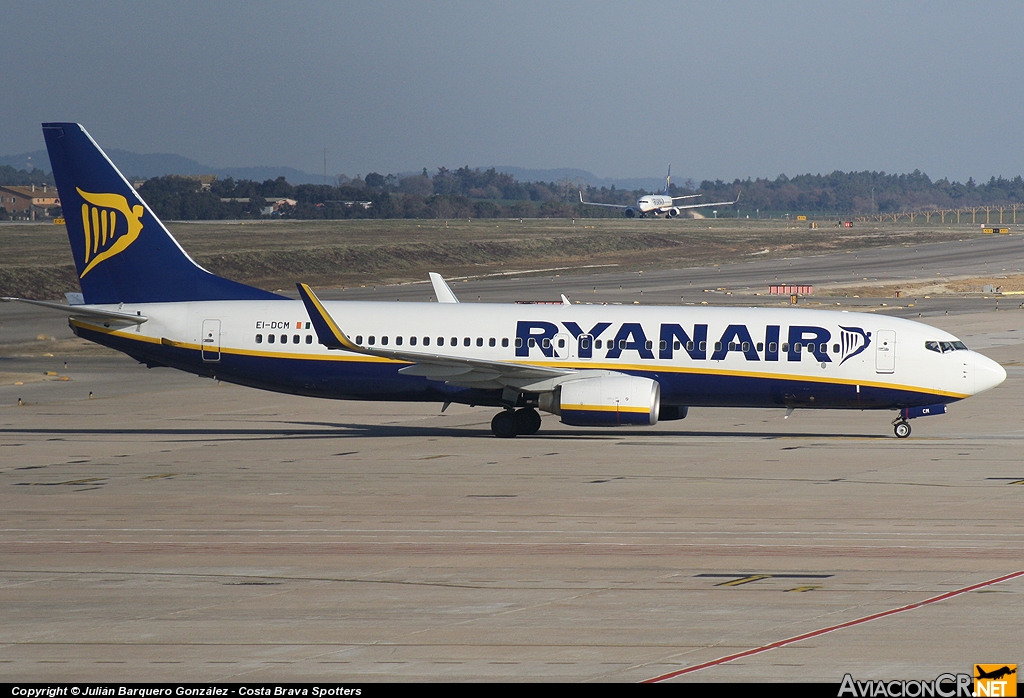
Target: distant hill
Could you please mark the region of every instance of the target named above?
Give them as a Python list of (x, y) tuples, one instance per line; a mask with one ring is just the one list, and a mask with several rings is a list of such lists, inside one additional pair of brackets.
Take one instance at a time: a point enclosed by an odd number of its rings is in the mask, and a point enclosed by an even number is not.
[[(237, 180), (244, 179), (263, 181), (283, 176), (292, 184), (323, 184), (323, 176), (307, 173), (290, 167), (280, 166), (235, 167), (219, 168), (208, 166), (189, 158), (173, 154), (142, 154), (116, 149), (110, 149), (105, 151), (118, 168), (130, 179), (145, 179), (172, 174), (179, 175), (214, 174), (221, 178), (231, 177)], [(9, 165), (18, 169), (25, 169), (29, 156), (35, 168), (49, 171), (49, 160), (45, 149), (32, 152), (9, 156), (0, 156), (0, 165)]]
[[(108, 149), (107, 154), (128, 179), (145, 179), (167, 175), (182, 175), (215, 174), (220, 178), (232, 177), (236, 180), (246, 179), (260, 182), (283, 176), (292, 184), (323, 184), (323, 175), (309, 173), (285, 166), (264, 166), (219, 168), (206, 165), (187, 157), (167, 153), (142, 154), (116, 149)], [(494, 166), (497, 171), (509, 174), (519, 182), (557, 182), (565, 179), (578, 180), (597, 188), (614, 186), (618, 189), (635, 190), (662, 191), (665, 179), (660, 177), (640, 178), (601, 178), (588, 171), (573, 168), (531, 169), (512, 166)], [(8, 165), (18, 170), (25, 169), (30, 157), (34, 167), (49, 172), (50, 168), (48, 156), (44, 149), (30, 152), (0, 157), (0, 165)], [(675, 181), (681, 185), (685, 177), (678, 177)], [(410, 171), (401, 175), (418, 174)]]
[[(511, 166), (493, 166), (497, 171), (509, 174), (519, 182), (557, 182), (568, 178), (572, 180), (581, 180), (585, 183), (598, 188), (614, 186), (618, 189), (634, 190), (643, 189), (651, 191), (660, 191), (664, 189), (665, 179), (660, 177), (646, 178), (600, 178), (588, 171), (570, 168), (544, 169), (530, 169)], [(685, 177), (675, 179), (676, 183), (681, 185)]]

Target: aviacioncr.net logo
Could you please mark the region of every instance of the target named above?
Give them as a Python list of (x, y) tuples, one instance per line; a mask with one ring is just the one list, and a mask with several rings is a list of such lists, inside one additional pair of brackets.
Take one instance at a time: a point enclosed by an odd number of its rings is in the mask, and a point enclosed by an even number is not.
[(90, 193), (76, 188), (83, 201), (81, 211), (85, 237), (85, 267), (80, 276), (81, 279), (98, 264), (122, 252), (137, 239), (143, 227), (141, 220), (144, 212), (144, 207), (138, 204), (130, 207), (125, 197), (117, 194), (101, 193)]

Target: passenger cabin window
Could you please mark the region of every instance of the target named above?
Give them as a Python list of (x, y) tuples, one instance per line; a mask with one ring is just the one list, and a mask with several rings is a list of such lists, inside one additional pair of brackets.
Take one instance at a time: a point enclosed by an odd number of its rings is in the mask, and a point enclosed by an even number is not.
[(758, 352), (762, 352), (764, 348), (764, 347), (763, 343), (759, 342), (756, 346), (756, 351)]
[(722, 348), (722, 343), (720, 342), (716, 342), (714, 346), (714, 348), (716, 352), (721, 350)]
[(258, 333), (255, 337), (255, 342), (260, 345), (263, 341), (263, 335)]
[(305, 340), (306, 344), (312, 344), (312, 339), (313, 339), (312, 335), (306, 335), (306, 339)]
[(502, 342), (501, 346), (503, 347), (507, 347), (509, 346), (509, 342), (508, 338), (502, 338)]
[(397, 346), (398, 344), (399, 346), (403, 344), (403, 337), (401, 336), (397, 336), (395, 341)]
[(619, 347), (617, 347), (621, 350), (625, 350), (626, 349), (626, 345), (627, 343), (625, 339), (620, 339), (619, 342)]
[(276, 336), (271, 334), (272, 335), (268, 335), (267, 339), (268, 343), (273, 344), (276, 340)]
[(832, 351), (833, 353), (838, 354), (840, 351), (840, 346), (837, 342), (836, 344), (833, 344)]
[[(536, 339), (531, 337), (528, 341), (528, 348), (532, 348), (536, 346)], [(520, 342), (520, 338), (517, 338), (517, 346), (518, 346)]]
[(283, 334), (281, 335), (280, 336), (280, 340), (282, 344), (286, 344), (287, 342), (287, 335)]
[(746, 342), (743, 342), (741, 346), (741, 350), (744, 352), (748, 352), (750, 349), (750, 343)]
[(299, 344), (301, 340), (299, 335), (295, 334), (297, 335), (293, 335), (292, 342), (295, 344)]
[(416, 346), (418, 338), (414, 336), (410, 336), (410, 345), (412, 346)]
[(476, 340), (476, 346), (478, 347), (482, 347), (483, 345), (483, 338), (478, 337)]
[(517, 337), (515, 341), (515, 347), (517, 348), (521, 348), (523, 343), (521, 337)]
[(789, 351), (789, 344), (787, 343), (783, 343), (781, 347), (781, 351), (784, 353), (788, 353)]
[(776, 353), (778, 350), (778, 343), (774, 342), (770, 342), (768, 346), (768, 351), (772, 353)]
[(381, 339), (381, 344), (383, 345), (387, 345), (390, 339), (386, 336), (382, 336)]
[(488, 343), (489, 347), (495, 347), (496, 345), (496, 339), (494, 338), (489, 338), (489, 342)]
[(362, 345), (363, 343), (363, 336), (359, 335), (357, 335), (355, 339), (356, 344), (358, 345)]
[(603, 344), (602, 340), (598, 339), (596, 340), (595, 341), (595, 348), (597, 349), (601, 349)]
[(560, 338), (558, 342), (558, 347), (561, 348), (565, 348), (566, 342), (564, 338)]
[(455, 336), (450, 339), (450, 345), (453, 346), (457, 346), (458, 344), (458, 340)]
[(425, 346), (429, 346), (430, 344), (430, 337), (426, 336), (424, 337), (423, 338), (423, 345)]
[(579, 342), (579, 346), (581, 350), (586, 350), (590, 349), (590, 345), (591, 341), (589, 337), (584, 335), (580, 337)]
[(373, 345), (375, 345), (376, 341), (375, 336), (369, 336), (368, 340), (368, 344), (372, 346)]
[(707, 344), (705, 341), (701, 341), (698, 348), (700, 352), (705, 352), (706, 350)]
[(465, 337), (463, 343), (464, 347), (469, 347), (471, 344), (471, 338), (467, 337)]
[(649, 351), (653, 348), (653, 344), (652, 340), (647, 340), (645, 344), (645, 349)]

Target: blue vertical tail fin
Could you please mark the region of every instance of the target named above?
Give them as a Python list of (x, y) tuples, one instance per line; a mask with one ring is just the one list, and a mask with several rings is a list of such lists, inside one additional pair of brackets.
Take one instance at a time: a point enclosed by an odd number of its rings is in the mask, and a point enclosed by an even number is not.
[(84, 299), (87, 304), (130, 303), (215, 300), (258, 300), (281, 299), (279, 295), (216, 276), (199, 266), (181, 247), (158, 218), (81, 125), (74, 123), (44, 123), (42, 127)]
[(669, 163), (668, 169), (668, 173), (666, 179), (666, 186), (664, 191), (664, 195), (669, 196), (670, 194), (670, 188), (671, 170), (671, 166)]

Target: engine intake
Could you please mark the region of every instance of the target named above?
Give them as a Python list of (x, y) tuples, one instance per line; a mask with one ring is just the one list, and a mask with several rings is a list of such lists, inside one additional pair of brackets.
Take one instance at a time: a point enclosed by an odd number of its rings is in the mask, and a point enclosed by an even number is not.
[(660, 385), (651, 379), (622, 375), (589, 378), (562, 383), (555, 391), (540, 395), (539, 408), (560, 416), (562, 423), (574, 426), (588, 426), (655, 425), (658, 421), (660, 406)]

